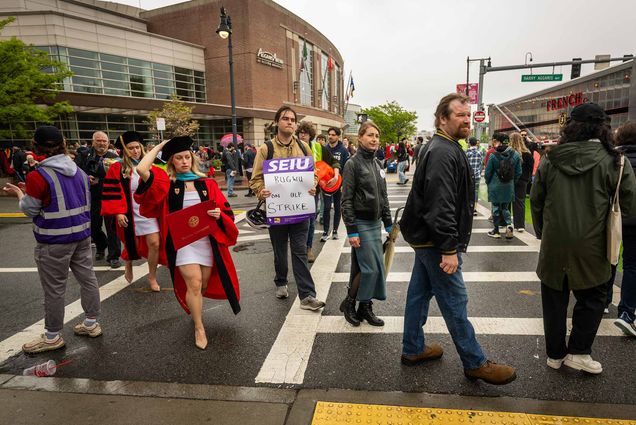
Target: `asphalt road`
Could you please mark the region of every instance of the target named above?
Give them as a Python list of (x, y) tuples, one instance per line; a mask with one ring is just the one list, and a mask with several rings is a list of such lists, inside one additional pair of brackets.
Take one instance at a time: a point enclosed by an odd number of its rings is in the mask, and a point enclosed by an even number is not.
[[(194, 348), (192, 323), (174, 299), (167, 269), (159, 269), (159, 281), (164, 289), (161, 293), (148, 292), (144, 276), (102, 301), (104, 337), (89, 339), (73, 336), (72, 326), (79, 318), (70, 318), (63, 331), (66, 349), (34, 356), (23, 355), (16, 346), (7, 348), (6, 340), (43, 318), (42, 295), (33, 259), (34, 240), (26, 220), (0, 219), (0, 346), (6, 359), (0, 366), (0, 374), (20, 374), (24, 368), (48, 359), (73, 361), (58, 370), (58, 376), (108, 381), (122, 380), (304, 389), (342, 389), (417, 392), (479, 396), (504, 396), (530, 399), (636, 404), (636, 393), (630, 390), (636, 380), (636, 368), (629, 366), (636, 346), (636, 341), (623, 336), (609, 322), (617, 316), (614, 305), (594, 346), (593, 357), (603, 363), (604, 371), (599, 377), (565, 369), (555, 371), (547, 367), (541, 324), (540, 288), (536, 277), (524, 280), (515, 276), (533, 276), (538, 252), (518, 252), (513, 249), (538, 246), (530, 233), (516, 234), (512, 241), (490, 239), (484, 233), (490, 226), (482, 209), (475, 223), (471, 247), (480, 247), (464, 256), (463, 271), (468, 274), (469, 315), (476, 325), (479, 340), (490, 359), (517, 367), (518, 379), (508, 386), (496, 387), (468, 381), (462, 374), (461, 364), (447, 332), (438, 326), (441, 314), (434, 302), (431, 308), (431, 329), (426, 338), (440, 342), (446, 351), (441, 361), (411, 369), (400, 364), (401, 328), (407, 286), (414, 256), (408, 249), (397, 253), (391, 272), (397, 277), (388, 283), (388, 300), (373, 304), (379, 316), (388, 319), (384, 330), (363, 326), (352, 330), (337, 310), (346, 290), (346, 283), (339, 277), (348, 275), (350, 258), (344, 238), (321, 245), (316, 234), (314, 252), (319, 257), (311, 272), (321, 286), (318, 294), (328, 302), (322, 314), (299, 311), (293, 277), (290, 269), (290, 298), (284, 301), (274, 298), (273, 259), (267, 233), (255, 232), (243, 222), (239, 223), (241, 234), (233, 255), (241, 282), (241, 313), (235, 317), (226, 301), (204, 300), (204, 321), (210, 344), (205, 352)], [(389, 183), (392, 208), (404, 205), (409, 188)], [(124, 270), (108, 271), (104, 263), (97, 263), (106, 271), (96, 271), (101, 286), (120, 278)], [(79, 299), (79, 287), (71, 277), (66, 295), (67, 305)], [(253, 198), (242, 198), (242, 192), (233, 204), (239, 210), (254, 204)], [(402, 239), (396, 246), (408, 247)]]

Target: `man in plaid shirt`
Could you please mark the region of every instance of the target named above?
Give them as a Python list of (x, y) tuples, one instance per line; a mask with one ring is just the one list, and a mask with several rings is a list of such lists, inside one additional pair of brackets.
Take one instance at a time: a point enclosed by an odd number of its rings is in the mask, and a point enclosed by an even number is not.
[[(481, 176), (481, 172), (483, 167), (484, 158), (483, 153), (479, 148), (479, 144), (478, 140), (474, 137), (469, 137), (469, 144), (470, 146), (466, 152), (468, 159), (470, 165), (473, 171), (475, 186), (475, 204), (477, 204), (478, 198), (480, 180)], [(473, 215), (478, 215), (475, 211)]]

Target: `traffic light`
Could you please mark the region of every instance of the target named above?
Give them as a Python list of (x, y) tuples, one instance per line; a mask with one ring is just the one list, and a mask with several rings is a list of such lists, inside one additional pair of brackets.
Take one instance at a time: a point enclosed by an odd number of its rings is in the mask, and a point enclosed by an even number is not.
[[(573, 63), (571, 67), (571, 77), (569, 78), (574, 79), (580, 77), (581, 71), (581, 64), (579, 63)], [(580, 61), (583, 59), (579, 58), (573, 58), (572, 61), (577, 62), (575, 61)]]

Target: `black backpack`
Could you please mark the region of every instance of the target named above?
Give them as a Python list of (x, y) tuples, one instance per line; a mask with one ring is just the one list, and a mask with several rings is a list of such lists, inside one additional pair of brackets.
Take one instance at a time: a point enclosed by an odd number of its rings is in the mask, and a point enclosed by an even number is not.
[(501, 183), (505, 183), (511, 181), (514, 177), (514, 170), (513, 159), (512, 155), (508, 155), (505, 159), (501, 153), (495, 153), (496, 156), (499, 162), (499, 168), (497, 172), (497, 175)]

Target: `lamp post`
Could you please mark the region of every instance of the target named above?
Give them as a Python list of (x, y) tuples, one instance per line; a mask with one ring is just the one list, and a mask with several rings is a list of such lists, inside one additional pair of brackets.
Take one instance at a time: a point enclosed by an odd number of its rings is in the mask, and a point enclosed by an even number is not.
[(231, 18), (224, 7), (221, 7), (220, 14), (220, 21), (216, 33), (223, 39), (228, 39), (229, 60), (230, 80), (231, 109), (232, 123), (232, 129), (233, 143), (236, 148), (237, 142), (237, 124), (236, 107), (234, 83), (234, 73), (232, 49), (232, 27)]

